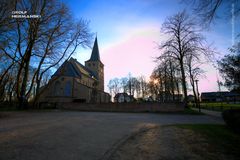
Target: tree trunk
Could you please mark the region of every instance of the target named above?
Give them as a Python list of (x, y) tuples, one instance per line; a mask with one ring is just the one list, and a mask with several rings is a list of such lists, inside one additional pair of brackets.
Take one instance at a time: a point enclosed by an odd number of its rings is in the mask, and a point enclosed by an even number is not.
[(184, 105), (186, 109), (187, 107), (188, 100), (187, 93), (186, 78), (185, 73), (183, 61), (181, 59), (180, 64), (181, 74), (182, 88), (183, 86), (182, 90), (183, 88), (184, 100)]
[(178, 96), (177, 97), (177, 101), (180, 102), (180, 92), (178, 80), (176, 78), (176, 85)]
[(197, 108), (198, 106), (198, 101), (196, 92), (195, 87), (193, 76), (192, 76), (190, 72), (190, 82), (192, 86), (194, 97), (194, 101)]
[(28, 108), (28, 103), (27, 98), (25, 94), (26, 94), (27, 83), (29, 74), (29, 67), (31, 55), (31, 50), (33, 46), (33, 44), (30, 44), (30, 47), (27, 51), (25, 55), (24, 62), (25, 62), (24, 69), (24, 73), (23, 78), (22, 85), (19, 98), (18, 97), (19, 101), (19, 109), (23, 109)]
[(171, 61), (170, 62), (170, 72), (171, 76), (170, 74), (171, 78), (171, 88), (172, 96), (172, 100), (175, 101), (175, 96), (174, 92), (175, 88), (174, 82), (173, 69)]
[(40, 81), (38, 78), (36, 81), (36, 94), (34, 98), (33, 105), (34, 107), (38, 108), (38, 102), (40, 91)]

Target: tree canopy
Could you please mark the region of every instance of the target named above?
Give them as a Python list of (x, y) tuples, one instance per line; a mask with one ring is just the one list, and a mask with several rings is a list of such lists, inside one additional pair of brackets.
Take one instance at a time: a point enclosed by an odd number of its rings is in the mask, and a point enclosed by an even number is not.
[(218, 60), (219, 70), (220, 72), (225, 81), (224, 85), (228, 88), (233, 91), (239, 92), (240, 94), (240, 53), (236, 54), (231, 54), (225, 55), (219, 62)]

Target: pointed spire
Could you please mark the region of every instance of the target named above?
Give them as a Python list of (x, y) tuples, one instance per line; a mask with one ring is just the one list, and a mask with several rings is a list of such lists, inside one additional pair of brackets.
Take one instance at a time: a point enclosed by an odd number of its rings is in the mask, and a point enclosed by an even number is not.
[(92, 51), (91, 58), (88, 60), (93, 61), (100, 61), (100, 56), (98, 47), (97, 36), (96, 36), (94, 44)]

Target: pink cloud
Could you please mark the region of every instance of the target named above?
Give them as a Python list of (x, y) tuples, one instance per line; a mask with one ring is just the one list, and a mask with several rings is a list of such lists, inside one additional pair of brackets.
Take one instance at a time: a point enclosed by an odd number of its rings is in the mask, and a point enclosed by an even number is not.
[(157, 47), (155, 42), (157, 41), (156, 36), (157, 35), (153, 35), (150, 33), (141, 33), (133, 34), (124, 40), (106, 48), (102, 51), (102, 57), (101, 55), (102, 60), (105, 65), (105, 89), (107, 89), (107, 85), (110, 79), (116, 77), (120, 78), (128, 75), (129, 71), (133, 76), (137, 76), (144, 75), (148, 78), (156, 65), (153, 61), (153, 57), (156, 57), (157, 55), (158, 50), (155, 48)]
[[(210, 64), (205, 64), (204, 66), (203, 64), (203, 69), (206, 71), (205, 76), (207, 78), (203, 78), (199, 79), (199, 90), (200, 94), (202, 92), (215, 92), (219, 90), (217, 82), (218, 78), (220, 80), (218, 81), (224, 82), (222, 78), (219, 74), (217, 70)], [(227, 91), (227, 89), (225, 87), (221, 86), (221, 91)]]
[[(129, 36), (121, 41), (117, 42), (118, 43), (113, 43), (103, 49), (101, 53), (101, 58), (105, 66), (105, 90), (108, 91), (107, 85), (110, 79), (117, 77), (119, 78), (127, 76), (129, 72), (134, 76), (138, 76), (143, 75), (148, 79), (156, 65), (153, 58), (159, 55), (159, 51), (155, 42), (159, 41), (160, 34), (155, 29), (155, 34), (151, 34), (153, 33), (145, 30), (145, 32), (138, 32)], [(201, 67), (206, 71), (205, 75), (207, 77), (199, 79), (199, 92), (216, 91), (218, 90), (217, 81), (216, 71), (211, 64), (206, 64)], [(222, 87), (222, 90), (226, 90), (226, 88)], [(219, 78), (221, 82), (221, 77), (218, 75)], [(191, 91), (188, 92), (191, 94)]]
[[(159, 28), (151, 26), (152, 27), (143, 27), (136, 30), (131, 29), (127, 28), (125, 33), (130, 33), (119, 37), (118, 41), (117, 41), (100, 46), (101, 61), (105, 64), (105, 90), (108, 91), (107, 85), (110, 79), (117, 77), (119, 78), (126, 77), (130, 72), (133, 76), (137, 77), (143, 75), (148, 79), (157, 63), (153, 62), (154, 58), (160, 54), (159, 49), (158, 51), (156, 42), (160, 42), (160, 39), (164, 40), (166, 37), (160, 34)], [(210, 64), (206, 64), (201, 67), (207, 72), (205, 74), (206, 78), (199, 79), (199, 92), (218, 91), (217, 78), (216, 73), (216, 69)], [(220, 81), (222, 81), (221, 77), (218, 75)], [(222, 90), (226, 90), (226, 88), (222, 87)], [(191, 94), (191, 91), (188, 92)]]

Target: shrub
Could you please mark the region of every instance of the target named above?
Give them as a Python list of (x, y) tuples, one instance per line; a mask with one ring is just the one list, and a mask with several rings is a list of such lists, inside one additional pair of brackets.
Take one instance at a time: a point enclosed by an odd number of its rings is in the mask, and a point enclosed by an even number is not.
[(240, 133), (240, 109), (229, 109), (231, 110), (227, 110), (223, 111), (222, 116), (225, 122), (230, 128), (239, 133)]

